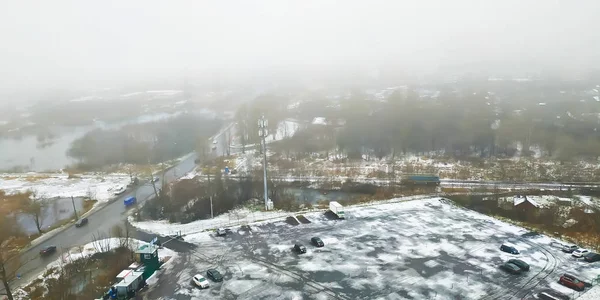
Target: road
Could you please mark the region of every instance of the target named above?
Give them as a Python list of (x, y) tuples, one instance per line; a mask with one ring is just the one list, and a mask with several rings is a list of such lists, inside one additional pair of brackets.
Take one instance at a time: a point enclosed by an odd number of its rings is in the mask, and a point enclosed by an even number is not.
[[(88, 225), (78, 228), (71, 224), (68, 228), (57, 234), (49, 238), (41, 244), (32, 247), (23, 253), (19, 258), (22, 265), (17, 272), (22, 278), (11, 281), (11, 290), (28, 283), (39, 275), (44, 270), (48, 263), (56, 260), (59, 256), (60, 250), (52, 255), (42, 258), (39, 254), (40, 249), (49, 245), (54, 245), (61, 249), (66, 251), (75, 246), (86, 244), (92, 241), (95, 236), (109, 236), (111, 228), (117, 225), (122, 225), (126, 219), (128, 210), (124, 207), (123, 200), (128, 197), (134, 196), (138, 199), (138, 203), (142, 204), (153, 196), (154, 190), (151, 184), (147, 182), (128, 191), (94, 212), (88, 217), (89, 221)], [(170, 183), (183, 176), (194, 169), (197, 155), (193, 152), (178, 164), (162, 174), (155, 175), (161, 179), (155, 183), (157, 187), (161, 187), (163, 178), (166, 183)], [(216, 145), (218, 150), (225, 151), (226, 147), (225, 130), (223, 130), (213, 139), (219, 141)], [(136, 232), (135, 234), (144, 240), (149, 238), (142, 233)], [(3, 287), (0, 292), (4, 291)], [(143, 181), (148, 179), (140, 179)]]

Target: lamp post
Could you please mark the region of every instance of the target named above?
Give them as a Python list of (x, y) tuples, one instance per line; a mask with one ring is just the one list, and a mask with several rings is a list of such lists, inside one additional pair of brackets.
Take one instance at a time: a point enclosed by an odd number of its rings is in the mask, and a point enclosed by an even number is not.
[(268, 121), (263, 116), (258, 120), (259, 136), (261, 139), (262, 144), (263, 160), (264, 190), (264, 194), (265, 210), (269, 210), (268, 203), (267, 178), (267, 167), (266, 144), (266, 137), (268, 134)]

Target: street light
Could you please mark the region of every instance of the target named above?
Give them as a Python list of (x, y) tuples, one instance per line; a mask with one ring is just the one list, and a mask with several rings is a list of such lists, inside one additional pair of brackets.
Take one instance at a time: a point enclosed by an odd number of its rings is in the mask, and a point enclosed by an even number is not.
[(262, 144), (263, 160), (264, 190), (264, 194), (265, 210), (269, 210), (268, 200), (267, 181), (267, 167), (266, 144), (266, 137), (268, 134), (268, 121), (263, 116), (258, 120), (259, 136), (261, 139)]

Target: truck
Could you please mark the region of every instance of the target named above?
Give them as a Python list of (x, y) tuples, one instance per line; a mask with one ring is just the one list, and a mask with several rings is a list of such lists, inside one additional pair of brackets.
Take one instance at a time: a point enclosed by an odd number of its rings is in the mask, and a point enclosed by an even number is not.
[(438, 175), (428, 174), (406, 174), (402, 176), (401, 181), (402, 184), (417, 185), (439, 185), (440, 183), (440, 179)]
[(329, 204), (329, 208), (333, 214), (334, 213), (339, 219), (345, 219), (344, 209), (342, 205), (339, 203), (335, 201), (331, 201)]
[(137, 201), (135, 197), (131, 196), (132, 197), (125, 198), (124, 201), (124, 205), (127, 207), (131, 206), (137, 202), (135, 201)]

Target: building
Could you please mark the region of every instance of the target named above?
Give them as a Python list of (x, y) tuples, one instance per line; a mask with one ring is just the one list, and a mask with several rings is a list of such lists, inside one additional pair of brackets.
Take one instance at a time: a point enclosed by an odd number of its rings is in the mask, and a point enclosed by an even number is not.
[(151, 244), (146, 244), (139, 246), (135, 252), (135, 256), (136, 260), (142, 264), (144, 268), (143, 272), (144, 276), (144, 280), (151, 276), (154, 272), (160, 268), (160, 260), (158, 256), (158, 251), (159, 247), (155, 245)]

